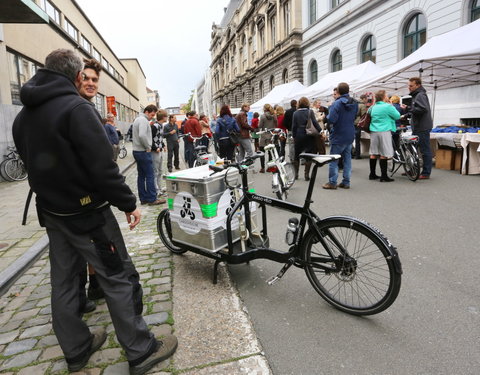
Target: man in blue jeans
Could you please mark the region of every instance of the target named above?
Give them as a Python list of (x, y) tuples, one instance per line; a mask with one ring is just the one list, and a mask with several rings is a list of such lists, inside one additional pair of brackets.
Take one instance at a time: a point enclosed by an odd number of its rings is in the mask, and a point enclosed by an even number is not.
[(132, 141), (133, 155), (137, 165), (138, 176), (137, 178), (138, 194), (142, 205), (143, 204), (156, 205), (165, 203), (164, 199), (161, 200), (157, 199), (154, 177), (153, 161), (151, 153), (152, 139), (152, 133), (150, 125), (150, 122), (156, 114), (158, 109), (155, 105), (149, 105), (144, 108), (144, 113), (139, 115), (135, 120), (133, 124), (132, 133), (133, 140)]
[(421, 79), (417, 77), (413, 77), (409, 79), (408, 86), (412, 100), (410, 111), (413, 134), (418, 136), (419, 140), (419, 146), (423, 161), (423, 168), (419, 180), (425, 180), (430, 178), (432, 166), (432, 154), (430, 146), (430, 133), (433, 126), (433, 123), (429, 101), (422, 83)]
[[(338, 96), (333, 104), (330, 108), (327, 120), (331, 127), (330, 134), (330, 154), (337, 154), (342, 156), (343, 162), (343, 178), (338, 187), (346, 189), (350, 189), (351, 165), (351, 156), (352, 144), (354, 139), (355, 133), (354, 121), (358, 110), (358, 104), (354, 99), (349, 96), (349, 85), (343, 82), (338, 84), (337, 90)], [(321, 187), (325, 189), (337, 189), (338, 169), (338, 159), (329, 163), (329, 181)]]

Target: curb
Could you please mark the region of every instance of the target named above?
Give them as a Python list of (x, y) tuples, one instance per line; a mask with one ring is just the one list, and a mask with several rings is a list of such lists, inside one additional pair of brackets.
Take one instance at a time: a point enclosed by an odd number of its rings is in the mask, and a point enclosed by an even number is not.
[[(48, 247), (49, 243), (48, 236), (45, 234), (36, 242), (22, 255), (3, 271), (0, 274), (0, 297), (13, 285), (16, 280), (22, 276), (23, 272), (31, 266), (43, 253)], [(133, 161), (124, 167), (119, 173), (123, 174), (128, 171), (135, 163), (134, 159)]]

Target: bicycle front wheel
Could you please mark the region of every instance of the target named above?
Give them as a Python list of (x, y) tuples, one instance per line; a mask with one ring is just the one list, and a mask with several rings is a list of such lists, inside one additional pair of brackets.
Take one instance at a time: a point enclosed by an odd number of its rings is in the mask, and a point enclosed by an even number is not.
[(294, 184), (295, 180), (295, 168), (293, 164), (291, 163), (286, 163), (284, 164), (285, 176), (286, 180), (284, 182), (285, 188), (288, 189)]
[(403, 165), (406, 174), (408, 178), (412, 181), (416, 181), (419, 177), (421, 172), (420, 167), (420, 162), (418, 154), (416, 148), (410, 143), (405, 149), (405, 162)]
[[(316, 231), (312, 228), (305, 234), (303, 245), (303, 258), (306, 263), (305, 272), (314, 289), (329, 303), (341, 311), (356, 315), (369, 315), (378, 313), (389, 307), (395, 300), (399, 293), (401, 282), (401, 265), (394, 248), (380, 232), (368, 224), (357, 219), (349, 217), (333, 217), (319, 221), (317, 226), (325, 245), (319, 240)], [(333, 259), (324, 247), (327, 246), (334, 258)], [(327, 271), (319, 266), (328, 267)]]
[(127, 155), (127, 149), (123, 147), (119, 150), (119, 158), (122, 159), (126, 157)]
[(24, 163), (19, 159), (8, 159), (10, 160), (6, 160), (4, 164), (2, 164), (5, 175), (7, 176), (10, 181), (21, 181), (26, 179), (27, 177), (27, 172)]
[(158, 216), (157, 221), (157, 230), (160, 237), (165, 246), (172, 252), (176, 254), (181, 254), (186, 252), (187, 250), (180, 247), (175, 246), (171, 241), (172, 237), (171, 223), (170, 218), (170, 213), (168, 209), (163, 209)]

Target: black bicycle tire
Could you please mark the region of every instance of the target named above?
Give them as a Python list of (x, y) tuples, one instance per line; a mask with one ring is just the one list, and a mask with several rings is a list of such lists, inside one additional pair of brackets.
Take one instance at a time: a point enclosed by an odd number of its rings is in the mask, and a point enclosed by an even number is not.
[(0, 164), (0, 176), (6, 181), (11, 182), (15, 181), (9, 178), (5, 172), (5, 165), (8, 160), (11, 160), (9, 159), (4, 159)]
[[(302, 244), (302, 253), (303, 259), (306, 263), (305, 270), (307, 277), (315, 290), (319, 293), (321, 297), (334, 307), (344, 312), (355, 315), (369, 315), (376, 314), (388, 308), (395, 300), (399, 294), (401, 283), (401, 266), (395, 249), (379, 231), (371, 225), (353, 217), (331, 217), (320, 221), (317, 225), (321, 233), (331, 233), (335, 228), (335, 238), (341, 241), (343, 246), (350, 250), (349, 255), (355, 258), (355, 271), (350, 275), (345, 276), (344, 272), (351, 272), (351, 269), (343, 269), (341, 273), (328, 273), (310, 266), (312, 256), (312, 247), (317, 236), (316, 232), (311, 227), (305, 235)], [(388, 285), (382, 285), (380, 271), (388, 272)], [(334, 253), (339, 252), (332, 248), (333, 242), (328, 238), (324, 238)], [(323, 254), (317, 254), (326, 256), (327, 252), (323, 248), (322, 244), (318, 242)], [(381, 260), (384, 268), (373, 268)], [(320, 282), (318, 275), (323, 272), (325, 281)], [(358, 246), (364, 246), (360, 249), (351, 249), (351, 245)], [(369, 257), (368, 262), (362, 263), (362, 257)], [(360, 307), (360, 302), (366, 301), (370, 303)], [(353, 295), (341, 297), (342, 292), (346, 294), (349, 292)], [(363, 278), (367, 282), (359, 287)], [(342, 277), (350, 277), (350, 280), (341, 280)], [(376, 298), (374, 302), (367, 301), (371, 298)], [(358, 305), (354, 305), (354, 299), (357, 299)], [(342, 233), (336, 230), (338, 228), (343, 229)], [(374, 258), (370, 260), (370, 254), (373, 254)], [(376, 246), (377, 251), (369, 246)], [(333, 286), (326, 286), (332, 281)], [(363, 296), (354, 295), (362, 292)], [(378, 250), (383, 256), (379, 258)], [(377, 278), (380, 285), (376, 286)], [(374, 295), (378, 293), (378, 299)]]
[[(6, 176), (8, 177), (9, 181), (22, 181), (26, 179), (27, 177), (27, 173), (25, 167), (23, 163), (20, 159), (7, 159), (3, 165), (3, 169), (5, 173)], [(15, 174), (10, 174), (8, 167), (9, 164), (13, 164), (16, 163), (16, 165), (12, 168), (15, 172)]]
[[(171, 241), (172, 236), (171, 233), (170, 213), (167, 208), (162, 210), (159, 214), (157, 218), (157, 231), (161, 240), (165, 246), (173, 253), (178, 254), (184, 254), (187, 250), (180, 247), (175, 246)], [(165, 229), (162, 225), (164, 221)], [(170, 229), (169, 227), (170, 224)]]
[(119, 158), (122, 159), (126, 157), (128, 152), (127, 152), (126, 148), (121, 148), (119, 151)]
[[(405, 149), (405, 163), (403, 164), (404, 170), (407, 176), (413, 182), (419, 179), (421, 173), (420, 166), (420, 162), (418, 154), (415, 148), (416, 147), (412, 145), (408, 145)], [(411, 173), (412, 167), (409, 162), (411, 159), (409, 153), (413, 159), (413, 163), (414, 173)]]

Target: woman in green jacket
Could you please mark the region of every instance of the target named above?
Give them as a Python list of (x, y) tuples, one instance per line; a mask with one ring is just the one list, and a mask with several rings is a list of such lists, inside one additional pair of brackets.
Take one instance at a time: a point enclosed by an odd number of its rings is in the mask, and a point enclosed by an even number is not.
[(369, 180), (375, 180), (379, 178), (376, 174), (376, 167), (377, 159), (380, 158), (380, 165), (381, 173), (380, 182), (390, 182), (395, 180), (388, 177), (387, 172), (387, 160), (393, 157), (394, 152), (391, 132), (396, 130), (396, 125), (395, 121), (399, 119), (400, 115), (393, 105), (390, 104), (387, 96), (385, 90), (381, 90), (375, 93), (376, 104), (369, 110), (371, 116), (370, 131), (370, 171)]

